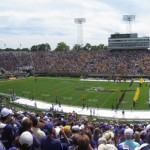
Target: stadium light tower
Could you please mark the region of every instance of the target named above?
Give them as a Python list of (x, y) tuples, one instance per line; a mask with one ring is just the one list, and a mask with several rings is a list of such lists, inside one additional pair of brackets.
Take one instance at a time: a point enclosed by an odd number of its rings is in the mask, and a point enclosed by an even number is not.
[(149, 39), (148, 43), (149, 42), (148, 50), (150, 50), (150, 36)]
[(86, 22), (86, 19), (84, 18), (75, 18), (74, 21), (77, 25), (77, 44), (80, 44), (78, 45), (83, 46), (83, 28), (82, 24)]
[(127, 30), (127, 33), (131, 33), (132, 32), (131, 29), (131, 23), (134, 19), (135, 21), (135, 15), (123, 15), (123, 21), (124, 21), (128, 22), (126, 30)]

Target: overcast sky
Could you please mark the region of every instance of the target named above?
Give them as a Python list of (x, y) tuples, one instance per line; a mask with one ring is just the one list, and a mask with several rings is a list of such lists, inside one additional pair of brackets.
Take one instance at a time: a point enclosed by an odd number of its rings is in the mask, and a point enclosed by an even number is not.
[(45, 43), (49, 43), (52, 49), (56, 48), (58, 42), (64, 42), (72, 48), (77, 42), (77, 24), (74, 23), (74, 18), (86, 18), (86, 21), (83, 25), (83, 44), (89, 43), (92, 45), (104, 44), (108, 45), (108, 38), (111, 36), (109, 35), (117, 32), (122, 33), (126, 33), (128, 28), (128, 23), (123, 20), (123, 15), (135, 15), (135, 20), (131, 22), (130, 31), (138, 33), (139, 36), (150, 36), (150, 0), (1, 0), (0, 7), (0, 48), (4, 48), (6, 43), (6, 47), (13, 48), (19, 48), (21, 43), (21, 48), (27, 47), (28, 48), (32, 48), (30, 46)]

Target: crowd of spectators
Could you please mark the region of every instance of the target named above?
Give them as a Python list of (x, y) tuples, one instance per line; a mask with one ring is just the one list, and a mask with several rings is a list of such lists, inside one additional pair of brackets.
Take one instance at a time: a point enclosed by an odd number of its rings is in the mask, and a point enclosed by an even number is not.
[(74, 113), (70, 116), (60, 117), (54, 118), (46, 116), (43, 114), (36, 114), (32, 112), (21, 112), (14, 109), (7, 108), (3, 106), (0, 109), (0, 150), (118, 150), (150, 150), (150, 123), (132, 124), (123, 124), (116, 122), (111, 121), (107, 122), (89, 121), (86, 117), (82, 120), (78, 119), (78, 117), (74, 117)]
[(20, 69), (18, 68), (21, 67), (32, 66), (35, 68), (35, 72), (54, 73), (89, 73), (110, 74), (124, 74), (133, 75), (137, 74), (146, 75), (150, 73), (150, 52), (145, 50), (137, 51), (105, 51), (107, 50), (101, 51), (86, 51), (82, 50), (84, 51), (76, 51), (62, 52), (58, 51), (40, 52), (11, 52), (0, 52), (0, 66), (6, 70), (9, 71), (13, 72)]
[[(118, 150), (150, 150), (150, 123), (144, 124), (145, 123), (137, 124), (120, 124), (116, 122), (103, 122), (89, 121), (85, 118), (84, 120), (80, 120), (75, 116), (51, 118), (42, 114), (37, 114), (29, 112), (19, 112), (14, 109), (10, 109), (3, 106), (0, 110), (0, 150)], [(112, 74), (150, 74), (150, 51), (108, 51), (80, 51), (58, 52), (53, 51), (49, 52), (0, 52), (0, 67), (7, 71), (14, 73), (21, 67), (33, 66), (35, 68), (35, 72), (54, 73), (89, 73)]]

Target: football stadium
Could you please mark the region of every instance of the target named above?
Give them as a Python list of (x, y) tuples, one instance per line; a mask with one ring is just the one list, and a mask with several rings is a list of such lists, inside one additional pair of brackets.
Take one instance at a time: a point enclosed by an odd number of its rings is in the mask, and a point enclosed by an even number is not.
[[(0, 150), (150, 150), (150, 37), (148, 36), (149, 24), (148, 12), (149, 10), (149, 2), (145, 0), (141, 3), (136, 0), (132, 2), (128, 0), (120, 2), (116, 0), (112, 1), (108, 0), (81, 0), (72, 1), (66, 0), (57, 1), (43, 0), (28, 0), (24, 1), (14, 0), (10, 1), (6, 0), (0, 5), (0, 18), (1, 22), (0, 29), (0, 128)], [(123, 15), (122, 19), (126, 23), (126, 32), (123, 32), (123, 27), (119, 16), (128, 11), (133, 15)], [(135, 22), (136, 30), (133, 32), (131, 28), (132, 24), (135, 19), (134, 11), (140, 19)], [(77, 42), (75, 42), (72, 24), (77, 25)], [(83, 37), (83, 24), (86, 31)], [(140, 12), (144, 15), (144, 19), (140, 16)], [(82, 15), (87, 17), (75, 17)], [(73, 24), (70, 21), (70, 16), (72, 19)], [(50, 47), (56, 45), (55, 49)], [(107, 42), (104, 40), (107, 36)], [(85, 24), (87, 20), (88, 24)], [(144, 34), (144, 36), (138, 36)]]

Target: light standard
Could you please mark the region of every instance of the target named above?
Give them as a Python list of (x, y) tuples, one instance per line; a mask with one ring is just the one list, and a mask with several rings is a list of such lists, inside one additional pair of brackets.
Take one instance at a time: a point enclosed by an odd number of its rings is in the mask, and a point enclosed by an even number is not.
[(86, 18), (75, 18), (74, 21), (77, 25), (77, 44), (80, 44), (78, 45), (83, 46), (83, 31), (82, 24), (86, 22)]
[(150, 37), (147, 39), (149, 40), (148, 43), (148, 50), (150, 50)]

